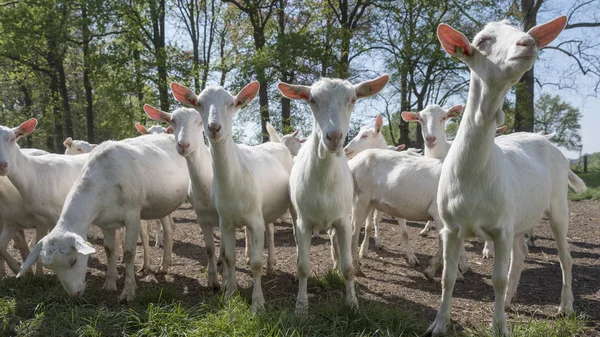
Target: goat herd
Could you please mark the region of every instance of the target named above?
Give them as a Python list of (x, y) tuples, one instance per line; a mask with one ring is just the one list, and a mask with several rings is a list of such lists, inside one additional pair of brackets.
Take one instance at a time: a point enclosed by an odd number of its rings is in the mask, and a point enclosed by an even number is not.
[[(388, 75), (354, 85), (345, 80), (323, 78), (312, 86), (277, 84), (284, 97), (307, 102), (313, 114), (313, 130), (308, 139), (297, 138), (298, 131), (280, 138), (269, 124), (270, 142), (256, 146), (237, 145), (232, 138), (232, 120), (236, 111), (250, 102), (259, 90), (258, 82), (250, 83), (235, 97), (220, 87), (207, 87), (198, 95), (178, 83), (170, 84), (174, 97), (187, 107), (167, 113), (146, 105), (143, 109), (151, 119), (170, 124), (169, 128), (136, 126), (144, 136), (118, 141), (107, 141), (97, 146), (66, 139), (67, 156), (19, 148), (16, 141), (35, 130), (37, 121), (33, 118), (14, 128), (0, 127), (0, 167), (2, 199), (0, 207), (4, 227), (0, 236), (0, 255), (19, 278), (37, 261), (36, 274), (41, 274), (44, 266), (54, 271), (70, 296), (84, 293), (88, 256), (96, 251), (84, 238), (91, 223), (102, 229), (108, 264), (103, 288), (116, 291), (117, 269), (117, 229), (124, 227), (123, 258), (126, 267), (124, 288), (119, 299), (133, 300), (136, 288), (134, 264), (137, 236), (141, 234), (145, 249), (143, 269), (149, 267), (147, 232), (140, 219), (161, 219), (164, 235), (163, 272), (168, 270), (172, 248), (173, 225), (170, 215), (188, 196), (204, 235), (208, 259), (208, 285), (220, 289), (212, 230), (218, 226), (222, 234), (219, 257), (224, 259), (223, 284), (227, 297), (236, 291), (235, 259), (235, 230), (246, 227), (246, 251), (253, 277), (252, 308), (257, 311), (265, 307), (261, 281), (265, 229), (268, 249), (267, 274), (274, 269), (273, 222), (289, 211), (293, 220), (298, 257), (296, 314), (305, 314), (308, 309), (307, 280), (310, 270), (309, 250), (313, 231), (330, 230), (334, 266), (340, 269), (345, 279), (347, 304), (355, 308), (359, 305), (354, 288), (354, 276), (361, 273), (359, 259), (367, 254), (370, 230), (382, 211), (398, 218), (409, 265), (420, 264), (409, 243), (404, 220), (433, 221), (440, 227), (440, 246), (425, 273), (431, 280), (443, 260), (441, 306), (427, 335), (445, 335), (454, 284), (468, 268), (463, 239), (474, 236), (486, 240), (485, 256), (495, 255), (492, 278), (495, 295), (493, 332), (508, 335), (505, 309), (511, 305), (527, 250), (524, 237), (543, 216), (549, 218), (558, 249), (563, 281), (559, 312), (572, 312), (571, 261), (566, 235), (568, 226), (567, 186), (582, 192), (586, 185), (573, 173), (561, 152), (543, 134), (519, 133), (496, 137), (496, 128), (504, 122), (502, 104), (510, 87), (535, 63), (538, 50), (553, 41), (565, 27), (567, 19), (563, 16), (524, 32), (503, 21), (487, 24), (471, 43), (464, 35), (444, 23), (438, 27), (437, 34), (444, 49), (471, 69), (468, 99), (459, 129), (453, 144), (445, 140), (445, 120), (462, 114), (462, 105), (447, 109), (432, 105), (420, 112), (402, 112), (402, 119), (421, 123), (426, 146), (425, 157), (410, 151), (388, 151), (382, 135), (382, 118), (377, 117), (374, 128), (365, 128), (343, 149), (355, 101), (379, 93), (388, 82)], [(14, 239), (25, 261), (22, 267), (6, 252), (9, 240)], [(36, 229), (38, 243), (29, 252), (22, 229)], [(359, 253), (359, 231), (366, 219), (367, 231)], [(376, 246), (381, 243), (375, 226)], [(427, 235), (431, 222), (421, 234)]]

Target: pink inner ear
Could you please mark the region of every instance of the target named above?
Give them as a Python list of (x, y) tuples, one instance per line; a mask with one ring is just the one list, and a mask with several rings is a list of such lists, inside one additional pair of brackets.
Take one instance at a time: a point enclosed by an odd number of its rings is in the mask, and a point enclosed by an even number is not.
[(446, 24), (439, 24), (437, 31), (438, 39), (439, 39), (445, 51), (452, 56), (455, 56), (457, 52), (459, 47), (462, 48), (463, 55), (470, 56), (470, 43), (466, 37), (461, 33), (457, 31), (450, 26)]
[(536, 26), (532, 28), (528, 31), (528, 34), (534, 37), (537, 42), (538, 48), (542, 48), (552, 42), (563, 30), (566, 26), (567, 22), (567, 16), (561, 16), (553, 20), (544, 24)]
[(151, 106), (147, 104), (145, 104), (143, 108), (144, 108), (145, 113), (152, 119), (157, 121), (161, 121), (169, 123), (171, 119), (169, 114), (162, 111)]
[(146, 134), (147, 134), (147, 129), (142, 125), (138, 123), (135, 123), (135, 126), (138, 132), (143, 135)]
[(235, 99), (236, 103), (236, 107), (239, 106), (247, 104), (255, 98), (257, 94), (260, 87), (260, 86), (259, 82), (255, 81), (254, 81), (244, 87), (238, 94)]
[(295, 137), (299, 134), (300, 130), (299, 128), (293, 133), (293, 137)]
[(401, 116), (405, 121), (410, 122), (414, 121), (418, 121), (418, 118), (414, 112), (406, 111), (401, 113)]
[(308, 101), (310, 94), (310, 88), (299, 86), (290, 85), (286, 83), (281, 82), (278, 84), (278, 88), (282, 94), (286, 97), (290, 99), (300, 99)]
[(180, 102), (186, 104), (192, 105), (196, 105), (196, 100), (189, 98), (195, 96), (195, 94), (188, 88), (182, 85), (175, 82), (172, 83), (171, 84), (171, 89), (175, 98)]
[(375, 124), (375, 128), (378, 133), (381, 129), (383, 125), (383, 120), (381, 115), (378, 115), (376, 118)]
[(459, 116), (462, 112), (463, 108), (462, 105), (458, 105), (449, 109), (447, 115), (448, 117), (453, 118)]
[(18, 129), (18, 135), (15, 135), (18, 137), (23, 135), (27, 135), (34, 131), (37, 125), (37, 121), (35, 118), (31, 118), (20, 125)]
[(404, 149), (405, 148), (405, 144), (400, 144), (400, 145), (396, 147), (396, 151), (400, 151)]
[(173, 134), (174, 132), (174, 128), (172, 126), (168, 126), (166, 130), (166, 133), (169, 134)]

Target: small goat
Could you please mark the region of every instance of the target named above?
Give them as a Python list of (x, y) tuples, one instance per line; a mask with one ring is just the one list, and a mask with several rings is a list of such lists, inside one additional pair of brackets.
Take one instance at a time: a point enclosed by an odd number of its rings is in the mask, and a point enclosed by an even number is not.
[(65, 155), (75, 155), (79, 154), (90, 153), (98, 144), (91, 144), (85, 141), (81, 140), (74, 140), (70, 137), (67, 137), (63, 143), (65, 147)]
[(350, 250), (352, 231), (350, 216), (352, 206), (353, 184), (346, 157), (343, 153), (343, 143), (349, 128), (350, 116), (357, 100), (376, 94), (387, 84), (390, 77), (386, 74), (376, 79), (355, 85), (343, 80), (323, 78), (312, 86), (292, 85), (280, 82), (277, 87), (285, 97), (304, 101), (308, 103), (313, 114), (313, 130), (305, 145), (301, 148), (294, 164), (289, 180), (292, 203), (298, 214), (298, 218), (295, 231), (297, 244), (299, 288), (296, 306), (296, 314), (306, 313), (308, 309), (307, 278), (310, 272), (310, 249), (311, 235), (314, 230), (331, 229), (332, 248), (339, 244), (340, 256), (340, 266), (346, 282), (346, 301), (350, 306), (357, 307), (358, 303), (354, 289), (354, 272), (352, 262), (352, 254)]
[[(372, 128), (365, 126), (361, 127), (359, 132), (348, 144), (343, 150), (350, 161), (359, 153), (367, 149), (389, 149), (395, 151), (400, 151), (405, 148), (404, 144), (397, 146), (388, 146), (381, 131), (383, 127), (383, 118), (380, 114), (376, 118), (374, 127)], [(360, 248), (359, 257), (364, 258), (367, 256), (369, 244), (369, 235), (374, 228), (375, 234), (375, 246), (378, 250), (381, 246), (381, 240), (379, 232), (379, 225), (381, 217), (381, 212), (373, 207), (366, 219), (365, 235)], [(408, 239), (408, 232), (406, 226), (406, 221), (400, 218), (398, 221), (402, 242), (405, 248), (405, 253), (409, 263), (412, 266), (420, 263), (415, 255)]]
[(567, 194), (569, 185), (578, 192), (586, 190), (585, 184), (569, 168), (569, 164), (560, 151), (541, 135), (520, 133), (494, 138), (497, 126), (504, 122), (503, 102), (508, 91), (534, 64), (539, 50), (554, 40), (567, 25), (567, 16), (562, 16), (547, 23), (533, 27), (526, 33), (504, 21), (490, 23), (474, 37), (473, 44), (461, 33), (446, 24), (439, 24), (437, 31), (438, 38), (446, 52), (462, 61), (471, 69), (468, 99), (464, 115), (453, 144), (442, 166), (437, 198), (437, 203), (444, 227), (440, 232), (443, 242), (442, 299), (436, 318), (427, 330), (426, 335), (440, 336), (445, 334), (450, 315), (452, 294), (455, 283), (458, 253), (465, 237), (476, 236), (486, 240), (493, 240), (495, 255), (492, 277), (495, 299), (493, 319), (493, 335), (509, 336), (504, 308), (509, 307), (516, 290), (527, 248), (523, 240), (517, 239), (528, 231), (545, 215), (549, 218), (557, 246), (562, 272), (562, 291), (559, 312), (569, 313), (573, 311), (572, 277), (571, 272), (572, 264), (567, 237), (569, 218)]

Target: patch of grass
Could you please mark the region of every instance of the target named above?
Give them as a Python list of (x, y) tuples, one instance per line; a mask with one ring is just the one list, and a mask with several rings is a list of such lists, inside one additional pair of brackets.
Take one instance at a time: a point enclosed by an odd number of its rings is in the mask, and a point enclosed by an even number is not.
[(335, 269), (329, 269), (324, 275), (318, 276), (310, 276), (308, 279), (307, 285), (309, 288), (318, 287), (328, 291), (339, 290), (345, 291), (345, 280), (343, 276), (339, 270)]
[[(535, 319), (531, 318), (523, 322), (510, 324), (509, 328), (511, 337), (545, 337), (549, 336), (558, 337), (585, 336), (589, 335), (589, 328), (586, 328), (588, 317), (582, 314), (580, 315), (575, 314), (571, 315), (554, 318), (549, 317), (545, 320)], [(465, 329), (465, 335), (471, 337), (493, 337), (490, 327), (473, 327)]]
[[(204, 297), (200, 295), (190, 304), (189, 298), (184, 302), (184, 296), (197, 296), (192, 294), (184, 295), (174, 286), (139, 288), (137, 300), (129, 305), (117, 302), (117, 294), (102, 290), (95, 286), (89, 286), (83, 298), (72, 298), (66, 295), (59, 282), (52, 275), (39, 278), (27, 277), (18, 280), (11, 278), (0, 281), (0, 336), (182, 336), (330, 336), (334, 337), (361, 336), (417, 336), (423, 333), (430, 322), (388, 304), (360, 299), (360, 308), (356, 310), (346, 306), (343, 295), (345, 284), (343, 277), (337, 271), (331, 270), (322, 276), (309, 278), (310, 292), (316, 295), (309, 299), (310, 303), (309, 314), (305, 316), (295, 316), (293, 300), (287, 299), (275, 299), (267, 297), (266, 311), (258, 314), (253, 313), (250, 304), (251, 293), (246, 288), (238, 295), (226, 301), (221, 294)], [(518, 324), (512, 324), (513, 336), (570, 336), (585, 335), (586, 316), (571, 316), (563, 318), (544, 320), (533, 320)], [(455, 334), (459, 336), (491, 336), (489, 327), (472, 327)]]
[(571, 190), (569, 192), (569, 200), (575, 201), (584, 200), (600, 200), (600, 169), (595, 170), (589, 170), (588, 173), (576, 173), (580, 178), (584, 180), (587, 186), (587, 191), (584, 193), (576, 193)]

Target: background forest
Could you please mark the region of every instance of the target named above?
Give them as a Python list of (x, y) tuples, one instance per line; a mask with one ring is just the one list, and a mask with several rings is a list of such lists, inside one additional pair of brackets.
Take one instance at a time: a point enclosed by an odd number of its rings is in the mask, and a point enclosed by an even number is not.
[[(464, 104), (468, 82), (467, 67), (445, 55), (435, 35), (437, 24), (446, 22), (472, 37), (486, 22), (506, 18), (528, 30), (535, 25), (539, 15), (566, 14), (570, 17), (567, 31), (575, 31), (542, 52), (540, 57), (551, 59), (560, 53), (567, 60), (544, 71), (555, 71), (551, 83), (539, 79), (532, 69), (510, 93), (505, 106), (509, 130), (557, 132), (556, 141), (567, 150), (581, 149), (580, 110), (561, 100), (559, 89), (579, 90), (582, 95), (595, 95), (600, 81), (600, 45), (590, 38), (600, 25), (600, 2), (585, 0), (569, 1), (421, 0), (205, 0), (0, 0), (0, 125), (14, 126), (30, 117), (38, 118), (40, 125), (37, 131), (26, 139), (24, 146), (63, 152), (63, 139), (69, 136), (95, 143), (110, 139), (120, 139), (135, 136), (134, 122), (148, 122), (141, 106), (146, 102), (167, 111), (176, 107), (168, 86), (171, 81), (177, 81), (199, 92), (207, 85), (221, 85), (234, 93), (251, 80), (257, 80), (262, 84), (257, 103), (242, 111), (235, 122), (237, 140), (255, 144), (265, 139), (265, 122), (270, 121), (285, 134), (300, 126), (305, 135), (310, 132), (311, 117), (306, 107), (281, 97), (276, 88), (277, 81), (308, 85), (323, 76), (347, 78), (354, 82), (388, 72), (392, 79), (384, 93), (357, 106), (350, 138), (363, 123), (371, 123), (375, 114), (382, 113), (389, 125), (384, 131), (389, 143), (423, 147), (418, 125), (409, 125), (400, 119), (400, 111), (423, 109), (428, 104)], [(575, 78), (584, 75), (589, 79), (585, 88), (575, 86)], [(450, 134), (456, 130), (456, 125), (450, 125)]]

